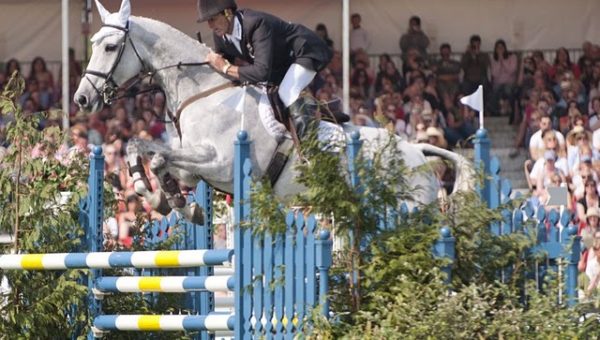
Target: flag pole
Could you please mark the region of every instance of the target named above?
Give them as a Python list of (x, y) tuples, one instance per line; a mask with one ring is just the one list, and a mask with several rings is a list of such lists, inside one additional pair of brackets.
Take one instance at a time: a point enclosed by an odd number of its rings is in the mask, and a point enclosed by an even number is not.
[(482, 103), (484, 103), (483, 98), (483, 90), (482, 85), (479, 85), (479, 88), (481, 88), (481, 92), (480, 90), (481, 96), (481, 104), (482, 102), (481, 108), (479, 112), (479, 117), (480, 129), (484, 129), (484, 123), (483, 119), (484, 115), (484, 106), (486, 106)]

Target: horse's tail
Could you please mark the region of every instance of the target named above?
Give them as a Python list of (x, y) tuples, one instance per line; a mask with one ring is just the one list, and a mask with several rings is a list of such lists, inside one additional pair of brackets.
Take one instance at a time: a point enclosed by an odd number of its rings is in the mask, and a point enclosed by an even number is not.
[(452, 194), (459, 192), (471, 192), (475, 189), (476, 173), (473, 164), (461, 155), (435, 146), (430, 144), (422, 143), (414, 145), (423, 152), (425, 156), (437, 156), (451, 161), (454, 166), (456, 174)]

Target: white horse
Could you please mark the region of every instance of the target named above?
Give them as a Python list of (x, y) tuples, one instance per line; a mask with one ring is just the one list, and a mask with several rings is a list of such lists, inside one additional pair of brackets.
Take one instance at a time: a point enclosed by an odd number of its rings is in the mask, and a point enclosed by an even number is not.
[[(103, 26), (92, 38), (92, 53), (88, 68), (74, 96), (75, 101), (83, 111), (97, 112), (113, 97), (115, 89), (142, 72), (155, 72), (154, 80), (165, 92), (168, 111), (174, 112), (180, 111), (180, 137), (174, 124), (166, 124), (171, 141), (167, 145), (134, 139), (129, 142), (126, 156), (135, 181), (135, 191), (146, 198), (155, 209), (164, 214), (173, 208), (183, 213), (186, 218), (193, 219), (199, 215), (195, 208), (186, 206), (176, 180), (193, 188), (201, 178), (219, 190), (231, 193), (233, 188), (234, 141), (239, 130), (246, 129), (251, 139), (251, 155), (254, 176), (259, 178), (264, 175), (281, 141), (290, 137), (278, 135), (260, 117), (259, 106), (264, 105), (264, 90), (255, 86), (229, 86), (230, 80), (209, 66), (181, 67), (168, 67), (175, 64), (203, 61), (211, 49), (164, 23), (146, 18), (131, 16), (129, 0), (123, 0), (119, 13), (110, 13), (96, 0)], [(426, 163), (425, 152), (451, 159), (458, 169), (455, 189), (470, 189), (472, 170), (467, 161), (459, 155), (428, 145), (414, 145), (394, 136), (406, 166), (413, 169)], [(298, 155), (293, 152), (273, 186), (274, 192), (280, 198), (289, 198), (305, 189), (293, 180), (297, 175), (294, 164), (298, 161)], [(414, 203), (430, 203), (436, 199), (439, 185), (432, 171), (415, 174), (408, 182), (415, 188)], [(390, 137), (386, 130), (344, 124), (342, 138), (353, 131), (359, 130), (363, 145), (361, 152), (371, 154), (381, 145), (387, 143)], [(160, 192), (151, 192), (142, 168), (141, 157), (147, 157), (161, 187)]]

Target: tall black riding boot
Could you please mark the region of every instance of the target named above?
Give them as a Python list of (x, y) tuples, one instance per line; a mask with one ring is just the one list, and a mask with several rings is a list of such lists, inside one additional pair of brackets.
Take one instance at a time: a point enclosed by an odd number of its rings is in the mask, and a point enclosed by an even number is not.
[(300, 97), (293, 103), (288, 107), (289, 113), (292, 120), (299, 140), (302, 140), (306, 134), (309, 128), (312, 128), (315, 124), (315, 114), (312, 103), (308, 100), (306, 98)]

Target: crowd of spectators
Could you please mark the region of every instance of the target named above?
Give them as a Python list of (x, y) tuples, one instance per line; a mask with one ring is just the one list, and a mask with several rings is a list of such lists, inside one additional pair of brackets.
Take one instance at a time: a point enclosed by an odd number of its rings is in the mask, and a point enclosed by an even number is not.
[[(389, 128), (409, 141), (430, 143), (443, 148), (470, 147), (472, 137), (478, 127), (477, 114), (458, 100), (463, 96), (470, 94), (481, 84), (484, 88), (486, 114), (504, 117), (519, 132), (512, 155), (528, 151), (531, 160), (526, 163), (528, 181), (535, 197), (543, 204), (547, 199), (549, 186), (563, 186), (569, 189), (569, 207), (577, 211), (576, 218), (583, 228), (588, 226), (590, 208), (599, 208), (600, 134), (600, 46), (584, 42), (582, 56), (574, 62), (565, 48), (557, 49), (555, 60), (545, 60), (543, 52), (512, 53), (504, 40), (496, 39), (492, 53), (481, 51), (482, 37), (475, 34), (467, 39), (467, 49), (461, 54), (454, 53), (449, 43), (442, 43), (434, 54), (430, 40), (421, 27), (421, 19), (416, 16), (409, 19), (406, 32), (401, 35), (398, 48), (402, 57), (397, 60), (386, 54), (379, 55), (377, 65), (372, 65), (368, 51), (371, 44), (369, 29), (362, 26), (360, 14), (351, 16), (351, 41), (350, 114), (355, 125)], [(122, 99), (92, 115), (80, 114), (74, 104), (69, 107), (71, 146), (83, 152), (92, 144), (103, 145), (106, 162), (106, 176), (121, 201), (114, 216), (107, 220), (105, 232), (116, 245), (127, 246), (131, 243), (131, 229), (136, 215), (144, 214), (151, 218), (161, 217), (134, 193), (132, 180), (127, 171), (124, 152), (128, 140), (133, 137), (156, 140), (165, 139), (165, 126), (161, 119), (165, 110), (165, 95), (157, 91)], [(12, 59), (6, 62), (0, 75), (0, 88), (15, 70), (26, 79), (26, 90), (19, 100), (25, 112), (34, 113), (59, 107), (61, 98), (60, 71), (57, 78), (49, 71), (43, 58), (35, 57), (29, 70), (22, 70), (18, 60)], [(326, 101), (342, 97), (342, 55), (328, 35), (326, 24), (318, 24), (315, 29), (333, 51), (333, 58), (329, 65), (318, 74), (310, 88), (316, 98)], [(69, 99), (81, 80), (82, 68), (71, 51), (69, 78)], [(50, 115), (40, 126), (59, 125), (59, 117)], [(156, 188), (156, 178), (147, 170), (151, 184)], [(439, 177), (442, 181), (444, 176), (440, 171)], [(7, 123), (3, 116), (2, 127)]]

